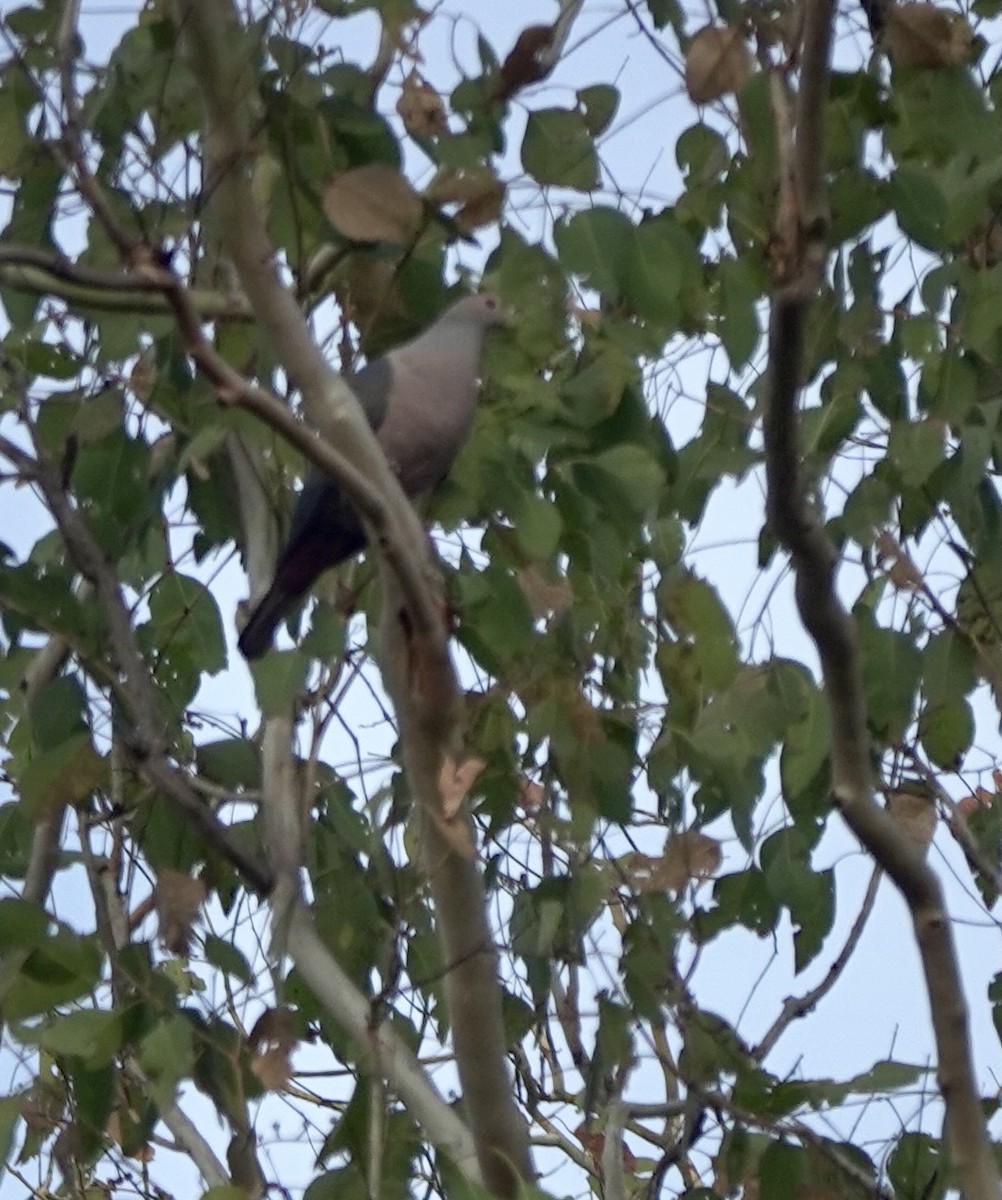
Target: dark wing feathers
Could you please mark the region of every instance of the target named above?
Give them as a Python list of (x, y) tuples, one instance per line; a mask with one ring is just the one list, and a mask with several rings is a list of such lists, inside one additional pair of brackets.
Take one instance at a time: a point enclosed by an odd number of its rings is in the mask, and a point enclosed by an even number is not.
[[(245, 658), (258, 658), (270, 647), (275, 629), (292, 602), (304, 594), (322, 572), (359, 552), (366, 543), (364, 528), (356, 512), (337, 486), (328, 476), (313, 471), (307, 478), (295, 504), (288, 537), (277, 562), (273, 583), (255, 608), (241, 633), (238, 644)], [(386, 415), (392, 380), (392, 365), (385, 359), (379, 359), (347, 378), (373, 430), (378, 430)]]

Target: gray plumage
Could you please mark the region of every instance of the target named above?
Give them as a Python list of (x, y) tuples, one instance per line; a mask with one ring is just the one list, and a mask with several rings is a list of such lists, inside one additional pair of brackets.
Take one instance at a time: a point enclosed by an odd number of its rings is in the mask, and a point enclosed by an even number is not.
[[(485, 332), (505, 321), (501, 304), (491, 295), (479, 294), (458, 301), (423, 333), (346, 378), (404, 490), (413, 500), (425, 495), (445, 477), (471, 429), (476, 407), (479, 368)], [(240, 636), (239, 646), (246, 659), (257, 658), (269, 648), (278, 623), (323, 571), (361, 551), (366, 541), (365, 529), (353, 507), (330, 477), (314, 472), (308, 476), (294, 509), (288, 539), (279, 556), (272, 585), (255, 607)]]

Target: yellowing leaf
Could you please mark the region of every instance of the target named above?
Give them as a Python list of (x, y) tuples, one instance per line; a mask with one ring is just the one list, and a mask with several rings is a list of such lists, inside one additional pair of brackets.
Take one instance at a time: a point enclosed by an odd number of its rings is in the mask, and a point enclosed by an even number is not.
[(740, 90), (753, 72), (755, 62), (740, 30), (733, 27), (706, 27), (694, 36), (687, 52), (685, 66), (685, 81), (688, 94), (695, 104), (703, 104)]
[(290, 1058), (299, 1040), (300, 1030), (294, 1014), (287, 1009), (279, 1007), (266, 1010), (256, 1022), (250, 1034), (249, 1041), (251, 1052), (251, 1070), (265, 1088), (274, 1091), (281, 1090), (288, 1082), (292, 1074)]
[(325, 186), (322, 202), (324, 212), (337, 232), (350, 240), (362, 242), (386, 242), (405, 245), (413, 241), (424, 224), (424, 206), (420, 196), (401, 172), (388, 164), (376, 162), (346, 171), (333, 179)]
[(162, 941), (174, 953), (183, 955), (187, 952), (192, 932), (207, 894), (206, 883), (187, 874), (165, 867), (159, 874), (154, 890), (154, 898), (159, 924), (159, 931)]
[(572, 607), (574, 598), (572, 589), (566, 580), (559, 578), (555, 580), (548, 579), (542, 570), (535, 564), (516, 570), (516, 579), (528, 603), (534, 619), (540, 619), (551, 614), (560, 615), (566, 612)]
[(719, 841), (695, 829), (667, 839), (664, 855), (660, 857), (637, 854), (630, 855), (624, 865), (635, 890), (642, 893), (679, 891), (689, 883), (709, 878), (720, 868), (721, 852)]
[(469, 169), (443, 168), (434, 178), (424, 194), (428, 199), (437, 204), (456, 204), (460, 206), (454, 217), (457, 229), (464, 234), (494, 223), (500, 216), (505, 194), (505, 187), (492, 171), (482, 167), (474, 167)]
[(409, 134), (421, 137), (435, 137), (447, 133), (447, 123), (444, 105), (439, 93), (419, 76), (416, 71), (411, 71), (404, 81), (400, 97), (397, 102), (396, 108)]
[(922, 586), (923, 578), (919, 570), (891, 533), (886, 530), (878, 535), (875, 546), (880, 560), (885, 563), (889, 563), (888, 576), (895, 587), (899, 590), (917, 590)]
[(83, 731), (68, 738), (57, 746), (34, 757), (26, 766), (20, 776), (21, 803), (28, 820), (41, 819), (58, 810), (62, 805), (78, 803), (86, 798), (105, 777), (105, 761), (95, 751), (89, 733)]
[(888, 11), (890, 56), (896, 66), (915, 68), (939, 68), (957, 65), (967, 60), (970, 54), (972, 38), (971, 29), (963, 18), (931, 3), (914, 3), (891, 6)]

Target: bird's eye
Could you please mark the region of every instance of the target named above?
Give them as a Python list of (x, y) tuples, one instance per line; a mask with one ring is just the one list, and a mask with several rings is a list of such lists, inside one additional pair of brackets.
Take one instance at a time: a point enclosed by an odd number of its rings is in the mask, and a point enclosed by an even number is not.
[(487, 297), (485, 301), (486, 306), (488, 310), (493, 310), (497, 308), (497, 301), (492, 297)]

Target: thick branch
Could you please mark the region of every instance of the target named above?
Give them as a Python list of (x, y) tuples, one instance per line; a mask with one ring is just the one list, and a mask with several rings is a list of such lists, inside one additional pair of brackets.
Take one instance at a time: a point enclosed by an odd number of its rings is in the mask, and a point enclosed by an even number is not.
[(310, 915), (302, 905), (296, 905), (291, 915), (288, 931), (288, 950), (299, 971), (324, 1006), (354, 1039), (361, 1052), (368, 1046), (372, 1053), (372, 1068), (387, 1079), (408, 1110), (421, 1125), (431, 1141), (448, 1155), (471, 1181), (480, 1183), (476, 1149), (465, 1125), (434, 1088), (417, 1059), (386, 1023), (373, 1024), (371, 1005), (353, 985), (318, 937)]
[(835, 585), (837, 554), (807, 496), (801, 462), (797, 408), (804, 360), (804, 331), (810, 303), (820, 284), (825, 259), (824, 132), (833, 14), (831, 0), (812, 0), (807, 5), (792, 180), (781, 180), (781, 192), (792, 187), (793, 195), (781, 196), (780, 209), (799, 214), (795, 240), (780, 257), (791, 267), (774, 300), (769, 335), (769, 383), (764, 431), (769, 522), (794, 562), (797, 609), (820, 657), (828, 707), (834, 797), (851, 829), (901, 891), (909, 905), (926, 978), (938, 1056), (940, 1086), (945, 1101), (952, 1159), (962, 1190), (970, 1200), (998, 1200), (999, 1179), (987, 1138), (973, 1070), (966, 1007), (950, 926), (938, 880), (921, 853), (875, 801), (859, 645), (854, 622), (839, 600)]
[[(175, 0), (176, 19), (206, 108), (206, 145), (213, 202), (228, 254), (257, 317), (294, 384), (301, 390), (308, 419), (341, 453), (342, 465), (332, 472), (352, 500), (376, 498), (383, 505), (384, 525), (374, 528), (379, 513), (358, 505), (379, 555), (384, 587), (383, 672), (400, 721), (403, 756), (412, 791), (428, 816), (429, 844), (428, 861), (439, 926), (450, 967), (448, 985), (458, 1067), (484, 1182), (496, 1194), (514, 1195), (521, 1179), (532, 1178), (527, 1131), (515, 1104), (506, 1064), (497, 961), (488, 925), (482, 878), (474, 858), (472, 830), (465, 830), (469, 856), (457, 852), (455, 845), (434, 846), (442, 827), (442, 765), (457, 754), (462, 710), (437, 589), (430, 586), (426, 539), (353, 396), (323, 358), (293, 297), (277, 277), (276, 258), (251, 190), (253, 80), (248, 75), (243, 31), (230, 0)], [(287, 945), (296, 958), (296, 923), (293, 919)], [(369, 481), (365, 492), (346, 485), (352, 471), (358, 484)], [(265, 804), (281, 803), (265, 786)]]
[(441, 637), (424, 638), (406, 625), (389, 571), (383, 570), (382, 670), (388, 691), (396, 700), (403, 759), (410, 789), (422, 816), (422, 861), (429, 879), (446, 966), (444, 985), (464, 1103), (474, 1132), (481, 1169), (490, 1191), (507, 1197), (516, 1194), (520, 1181), (533, 1178), (527, 1126), (515, 1102), (507, 1061), (507, 1047), (502, 1016), (498, 958), (487, 916), (485, 889), (477, 858), (474, 826), (465, 800), (456, 813), (445, 813), (442, 797), (443, 776), (454, 776), (460, 745), (461, 698), (446, 645)]

